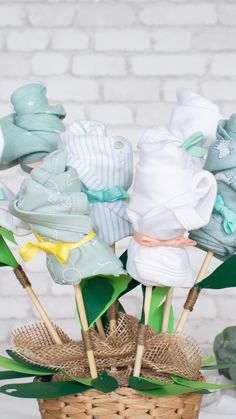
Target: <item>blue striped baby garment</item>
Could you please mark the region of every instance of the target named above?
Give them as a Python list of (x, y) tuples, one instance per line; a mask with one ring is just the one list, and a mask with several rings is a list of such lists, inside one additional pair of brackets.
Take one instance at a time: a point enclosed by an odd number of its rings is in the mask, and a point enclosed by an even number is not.
[[(96, 121), (83, 120), (74, 123), (61, 135), (62, 141), (68, 153), (68, 164), (77, 170), (78, 175), (85, 189), (89, 191), (100, 191), (107, 188), (122, 187), (126, 192), (132, 184), (133, 174), (133, 156), (131, 144), (124, 137), (107, 137), (106, 128), (103, 123)], [(90, 204), (90, 213), (94, 229), (97, 233), (99, 238), (109, 245), (113, 244), (119, 240), (130, 235), (133, 233), (131, 224), (128, 219), (126, 211), (127, 209), (127, 199), (119, 199), (114, 202), (94, 202)]]

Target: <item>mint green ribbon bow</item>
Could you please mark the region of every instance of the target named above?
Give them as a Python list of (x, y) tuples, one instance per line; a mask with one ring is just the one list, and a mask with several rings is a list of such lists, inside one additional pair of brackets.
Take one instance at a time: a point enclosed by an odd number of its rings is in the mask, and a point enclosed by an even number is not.
[(193, 134), (188, 138), (185, 141), (181, 146), (181, 150), (182, 149), (193, 156), (201, 158), (207, 156), (208, 152), (208, 149), (198, 145), (202, 140), (204, 137), (203, 133), (200, 131)]
[(216, 200), (214, 207), (214, 212), (219, 214), (222, 216), (223, 220), (223, 226), (224, 230), (228, 235), (233, 234), (236, 230), (236, 213), (234, 212), (226, 206), (225, 205), (223, 199), (221, 195), (217, 195)]
[(128, 193), (122, 187), (118, 186), (114, 186), (114, 187), (106, 189), (98, 190), (90, 190), (82, 189), (82, 193), (83, 192), (87, 195), (89, 203), (105, 202), (109, 202), (111, 203), (120, 200), (127, 200), (129, 197)]
[(6, 196), (4, 191), (3, 188), (0, 188), (0, 200), (6, 200)]

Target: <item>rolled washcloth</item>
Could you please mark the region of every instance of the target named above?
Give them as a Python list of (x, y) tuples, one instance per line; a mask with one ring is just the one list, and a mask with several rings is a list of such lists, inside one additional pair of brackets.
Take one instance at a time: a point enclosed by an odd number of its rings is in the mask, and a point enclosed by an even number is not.
[[(135, 230), (135, 234), (129, 245), (127, 270), (131, 276), (145, 285), (187, 287), (191, 287), (193, 283), (192, 272), (187, 252), (185, 248), (171, 246), (172, 242), (163, 243), (158, 241), (164, 241), (181, 237), (185, 232), (208, 223), (215, 200), (216, 192), (216, 183), (212, 174), (204, 170), (199, 170), (193, 165), (191, 156), (180, 147), (179, 141), (163, 126), (158, 129), (148, 130), (141, 139), (138, 146), (140, 150), (140, 160), (137, 166), (132, 196), (128, 208), (128, 214)], [(146, 235), (149, 240), (149, 244), (145, 246)]]
[(13, 216), (9, 211), (9, 204), (14, 200), (15, 196), (13, 193), (4, 183), (0, 182), (0, 226), (3, 227), (8, 230), (12, 231), (15, 235), (19, 236), (23, 236), (31, 233), (31, 230), (29, 226), (16, 217)]
[(213, 251), (215, 256), (222, 260), (226, 259), (230, 256), (235, 253), (236, 249), (236, 114), (232, 114), (229, 120), (221, 120), (218, 125), (217, 132), (217, 142), (211, 146), (206, 163), (205, 168), (213, 173), (217, 182), (217, 197), (211, 218), (209, 224), (202, 228), (191, 232), (191, 237), (197, 241), (199, 247), (204, 249)]
[[(189, 90), (179, 89), (177, 92), (177, 99), (178, 103), (176, 107), (174, 108), (170, 118), (169, 127), (168, 127), (170, 131), (174, 136), (182, 141), (192, 137), (196, 137), (196, 133), (202, 133), (203, 135), (201, 146), (208, 148), (216, 141), (216, 131), (219, 120), (222, 119), (218, 106), (207, 99)], [(199, 159), (199, 163), (203, 166), (205, 162)]]
[(65, 150), (61, 149), (48, 155), (43, 161), (41, 166), (32, 170), (31, 176), (23, 181), (18, 195), (11, 208), (12, 214), (29, 223), (39, 242), (35, 244), (26, 244), (20, 251), (25, 260), (31, 260), (27, 251), (37, 253), (37, 245), (47, 253), (47, 267), (54, 281), (60, 284), (78, 284), (82, 278), (100, 274), (119, 274), (124, 273), (121, 263), (108, 246), (97, 238), (92, 229), (92, 224), (89, 215), (89, 205), (86, 195), (81, 192), (81, 184), (75, 169), (66, 166), (67, 155)]
[(62, 120), (66, 114), (62, 105), (49, 105), (46, 95), (46, 88), (42, 85), (38, 83), (30, 83), (19, 88), (11, 95), (11, 101), (14, 107), (15, 113), (9, 115), (0, 119), (0, 170), (4, 170), (15, 165), (20, 164), (23, 170), (27, 172), (31, 170), (27, 165), (37, 162), (53, 151), (57, 149), (60, 139), (60, 133), (65, 129)]
[(133, 176), (133, 156), (131, 144), (124, 137), (107, 137), (106, 128), (104, 124), (97, 121), (82, 120), (75, 123), (67, 130), (62, 135), (62, 140), (68, 152), (68, 164), (77, 170), (78, 175), (83, 185), (84, 191), (87, 195), (90, 203), (90, 213), (94, 228), (99, 238), (109, 245), (113, 245), (117, 241), (132, 234), (133, 230), (126, 213), (128, 196), (127, 191), (132, 184)]

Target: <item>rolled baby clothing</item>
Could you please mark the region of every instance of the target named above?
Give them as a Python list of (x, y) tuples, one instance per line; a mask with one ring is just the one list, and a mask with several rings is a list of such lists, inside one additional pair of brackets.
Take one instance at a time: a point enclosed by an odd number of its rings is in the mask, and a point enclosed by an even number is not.
[(197, 241), (197, 246), (207, 251), (209, 250), (213, 252), (215, 256), (221, 260), (225, 260), (236, 252), (236, 247), (236, 114), (232, 114), (229, 120), (220, 120), (217, 129), (217, 141), (209, 150), (208, 157), (206, 163), (205, 168), (213, 173), (217, 182), (217, 196), (212, 215), (208, 224), (200, 229), (191, 231), (190, 237)]
[(16, 217), (12, 215), (9, 211), (9, 206), (16, 196), (14, 194), (4, 183), (0, 182), (0, 227), (2, 227), (12, 232), (16, 235), (19, 236), (23, 236), (31, 233), (31, 231), (30, 226), (25, 223)]
[(129, 244), (127, 270), (129, 274), (144, 285), (189, 287), (193, 285), (192, 271), (186, 249), (164, 245), (144, 246), (136, 239), (137, 235), (143, 235), (154, 241), (166, 241), (184, 236), (185, 232), (207, 224), (210, 218), (216, 195), (216, 183), (212, 174), (204, 170), (197, 169), (192, 163), (191, 157), (181, 148), (179, 143), (173, 135), (163, 126), (158, 129), (152, 129), (147, 131), (139, 142), (140, 154), (140, 159), (137, 165), (133, 191), (128, 208), (128, 215), (132, 223), (135, 233)]
[(75, 168), (82, 183), (84, 191), (87, 195), (90, 203), (90, 213), (94, 229), (100, 238), (109, 245), (112, 245), (119, 240), (125, 237), (132, 235), (133, 231), (126, 212), (128, 196), (127, 191), (132, 184), (133, 174), (133, 156), (131, 144), (124, 137), (108, 137), (105, 125), (99, 121), (81, 120), (71, 125), (61, 136), (64, 145), (68, 152), (68, 164)]
[(202, 146), (208, 148), (216, 141), (216, 131), (219, 120), (222, 119), (218, 106), (207, 99), (191, 91), (183, 89), (179, 89), (177, 92), (177, 106), (174, 108), (170, 118), (168, 129), (173, 135), (182, 140), (186, 140), (190, 138), (195, 134), (200, 132), (203, 136), (202, 141)]
[(57, 149), (60, 142), (60, 133), (64, 131), (64, 125), (62, 121), (66, 114), (62, 105), (49, 105), (46, 95), (46, 87), (38, 83), (30, 83), (19, 88), (11, 95), (11, 101), (14, 107), (15, 113), (9, 115), (0, 119), (0, 170), (4, 170), (15, 165), (20, 164), (22, 169), (28, 173), (31, 169), (27, 166), (42, 159), (48, 154)]
[[(76, 170), (67, 166), (67, 152), (63, 149), (59, 149), (46, 157), (40, 166), (32, 170), (31, 176), (23, 181), (18, 195), (10, 209), (13, 214), (30, 225), (40, 244), (47, 253), (47, 267), (54, 281), (60, 284), (76, 285), (84, 278), (99, 274), (109, 274), (118, 275), (124, 273), (121, 263), (109, 247), (98, 238), (92, 230), (92, 224), (89, 214), (89, 204), (86, 196), (81, 190), (81, 185)], [(68, 257), (61, 260), (67, 251)], [(34, 248), (32, 242), (29, 247)]]

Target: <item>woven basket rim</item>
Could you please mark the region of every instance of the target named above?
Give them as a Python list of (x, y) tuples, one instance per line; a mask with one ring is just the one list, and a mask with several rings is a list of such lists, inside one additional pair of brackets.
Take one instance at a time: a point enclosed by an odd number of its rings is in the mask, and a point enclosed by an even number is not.
[(191, 393), (180, 395), (164, 397), (155, 397), (143, 394), (129, 387), (121, 387), (110, 393), (103, 393), (95, 389), (90, 389), (83, 393), (66, 396), (56, 399), (38, 400), (39, 408), (42, 419), (55, 419), (59, 418), (82, 419), (136, 419), (151, 419), (155, 418), (166, 419), (197, 419), (199, 414), (202, 396), (202, 394)]

